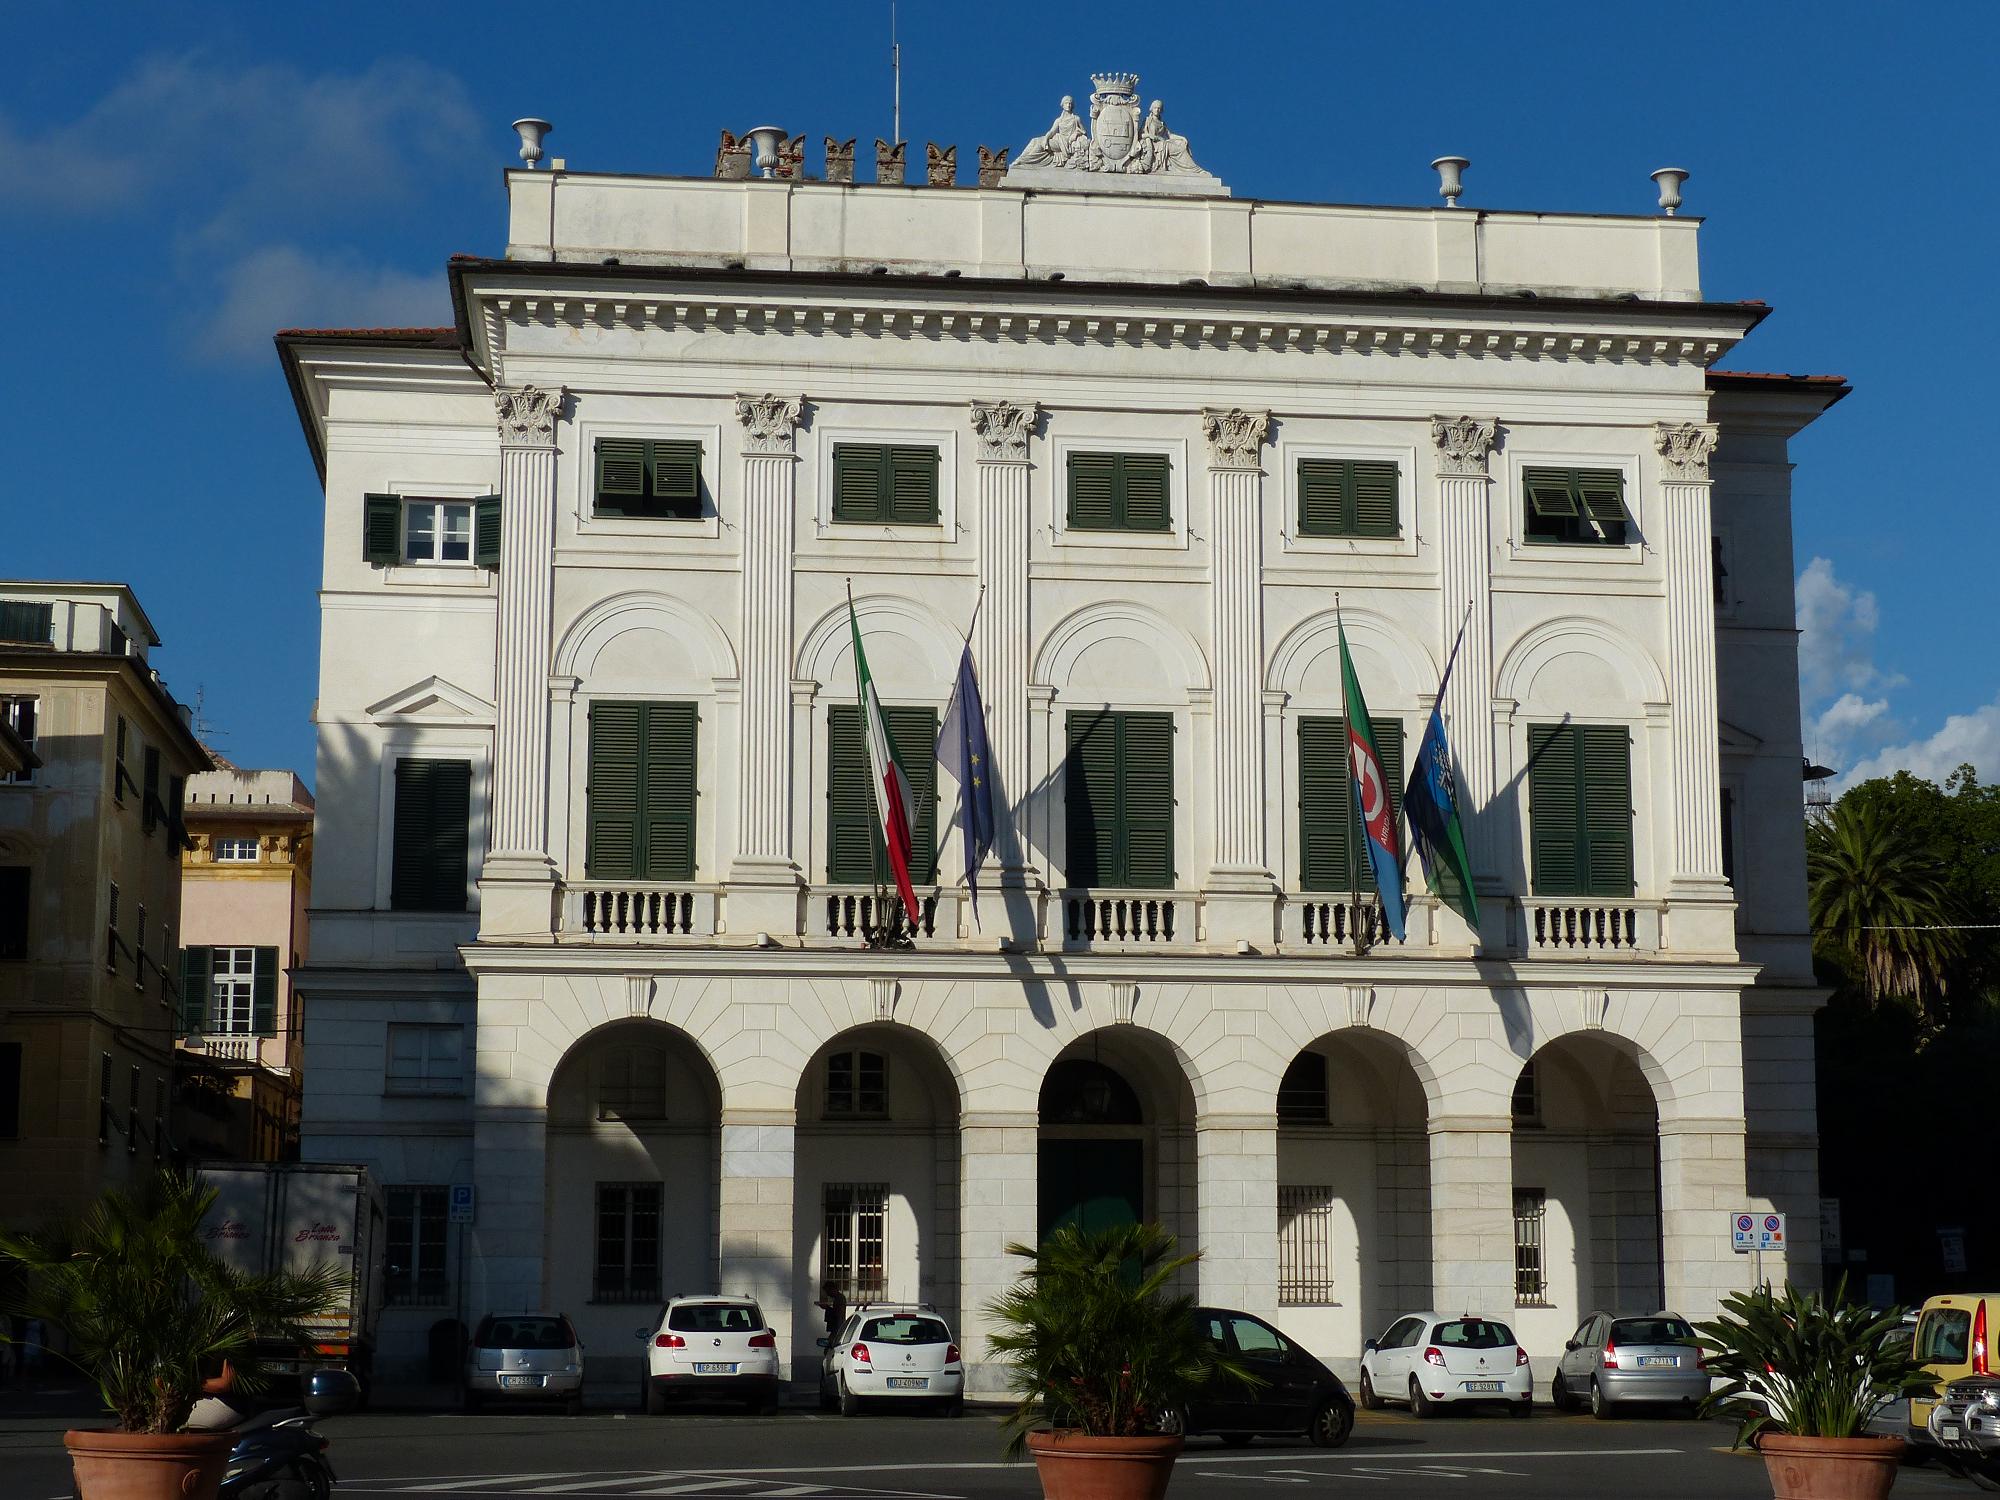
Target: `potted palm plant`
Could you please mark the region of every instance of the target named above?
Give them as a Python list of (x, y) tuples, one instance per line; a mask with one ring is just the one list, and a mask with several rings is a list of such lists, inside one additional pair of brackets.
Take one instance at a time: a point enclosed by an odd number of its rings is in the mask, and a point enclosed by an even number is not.
[(1749, 1439), (1764, 1458), (1775, 1500), (1878, 1500), (1890, 1492), (1905, 1444), (1901, 1438), (1869, 1435), (1869, 1424), (1897, 1400), (1929, 1391), (1933, 1378), (1910, 1357), (1909, 1343), (1893, 1338), (1900, 1325), (1900, 1312), (1881, 1313), (1847, 1298), (1844, 1278), (1829, 1297), (1788, 1286), (1779, 1294), (1766, 1287), (1726, 1298), (1719, 1318), (1698, 1325), (1711, 1373), (1725, 1380), (1708, 1398), (1708, 1408), (1740, 1418), (1739, 1444)]
[(1046, 1500), (1160, 1500), (1183, 1444), (1175, 1419), (1197, 1387), (1217, 1378), (1249, 1383), (1253, 1377), (1221, 1357), (1195, 1326), (1192, 1298), (1168, 1290), (1178, 1273), (1198, 1259), (1198, 1254), (1177, 1255), (1175, 1239), (1155, 1224), (1135, 1224), (1093, 1231), (1066, 1225), (1036, 1247), (1011, 1245), (1008, 1252), (1030, 1262), (1013, 1289), (989, 1306), (1000, 1330), (989, 1339), (994, 1352), (1011, 1359), (1010, 1382), (1019, 1402), (1007, 1424), (1010, 1454), (1026, 1450), (1034, 1457)]
[(94, 1380), (115, 1427), (66, 1432), (80, 1500), (213, 1500), (232, 1442), (231, 1435), (182, 1432), (196, 1401), (227, 1377), (234, 1392), (255, 1394), (262, 1386), (252, 1347), (257, 1338), (301, 1345), (311, 1342), (300, 1321), (332, 1307), (336, 1273), (326, 1268), (306, 1273), (244, 1274), (217, 1260), (206, 1248), (200, 1225), (216, 1194), (186, 1174), (163, 1172), (134, 1191), (106, 1193), (78, 1222), (41, 1233), (0, 1235), (0, 1263), (11, 1263), (18, 1287), (9, 1310), (59, 1326), (67, 1336), (67, 1359)]

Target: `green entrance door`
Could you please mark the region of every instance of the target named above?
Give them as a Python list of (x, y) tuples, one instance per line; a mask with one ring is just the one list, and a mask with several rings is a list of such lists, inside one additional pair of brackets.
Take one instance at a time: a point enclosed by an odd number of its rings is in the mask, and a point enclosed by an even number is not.
[(1091, 1231), (1139, 1222), (1144, 1218), (1144, 1149), (1142, 1141), (1065, 1139), (1043, 1142), (1039, 1154), (1039, 1229), (1044, 1240), (1058, 1227), (1074, 1222)]

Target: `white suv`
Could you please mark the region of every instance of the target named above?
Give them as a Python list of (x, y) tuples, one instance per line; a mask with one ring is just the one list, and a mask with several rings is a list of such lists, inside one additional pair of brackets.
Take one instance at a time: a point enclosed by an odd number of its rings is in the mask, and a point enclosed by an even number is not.
[(838, 1335), (829, 1341), (822, 1362), (820, 1401), (824, 1410), (836, 1407), (846, 1416), (856, 1415), (863, 1400), (913, 1400), (936, 1404), (955, 1416), (963, 1404), (964, 1372), (959, 1349), (946, 1322), (928, 1305), (865, 1303), (855, 1308)]
[(1502, 1403), (1514, 1416), (1528, 1417), (1532, 1409), (1533, 1373), (1529, 1358), (1507, 1324), (1470, 1315), (1456, 1317), (1429, 1312), (1399, 1318), (1380, 1338), (1367, 1341), (1361, 1363), (1360, 1405), (1372, 1409), (1388, 1401), (1406, 1402), (1417, 1416), (1429, 1416), (1448, 1403)]
[(676, 1297), (663, 1308), (654, 1331), (639, 1330), (640, 1337), (648, 1339), (641, 1407), (649, 1415), (662, 1414), (671, 1400), (739, 1401), (749, 1410), (775, 1411), (780, 1396), (779, 1359), (775, 1336), (754, 1299), (720, 1294)]

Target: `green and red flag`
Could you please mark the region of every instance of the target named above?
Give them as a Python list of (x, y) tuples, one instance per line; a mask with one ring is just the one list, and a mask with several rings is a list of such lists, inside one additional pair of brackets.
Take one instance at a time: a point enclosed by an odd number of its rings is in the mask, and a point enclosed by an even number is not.
[(1349, 754), (1350, 779), (1365, 846), (1373, 872), (1386, 926), (1399, 942), (1405, 937), (1405, 896), (1403, 860), (1396, 818), (1369, 714), (1356, 677), (1342, 625), (1337, 624)]
[(917, 804), (908, 778), (898, 761), (867, 662), (851, 596), (849, 602), (858, 700), (870, 761), (875, 802), (887, 855), (908, 922), (914, 930), (919, 913), (910, 873)]

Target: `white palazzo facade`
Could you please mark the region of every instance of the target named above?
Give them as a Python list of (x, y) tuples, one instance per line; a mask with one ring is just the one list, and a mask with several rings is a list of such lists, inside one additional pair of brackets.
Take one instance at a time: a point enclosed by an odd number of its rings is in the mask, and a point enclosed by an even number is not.
[[(635, 1331), (675, 1291), (755, 1292), (802, 1376), (813, 1367), (822, 1287), (937, 1303), (988, 1390), (983, 1308), (1015, 1275), (1005, 1250), (1065, 1215), (1157, 1218), (1201, 1251), (1200, 1296), (1269, 1316), (1344, 1369), (1397, 1312), (1439, 1305), (1508, 1318), (1540, 1361), (1593, 1309), (1707, 1312), (1752, 1274), (1727, 1237), (1732, 1210), (1787, 1211), (1793, 1279), (1819, 1276), (1811, 980), (1804, 896), (1788, 439), (1845, 391), (1837, 380), (1713, 371), (1767, 309), (1702, 300), (1693, 219), (1311, 205), (1108, 188), (1044, 167), (1029, 189), (511, 171), (506, 255), (452, 260), (455, 329), (291, 332), (279, 344), (326, 492), (314, 950), (306, 970), (305, 1154), (367, 1164), (390, 1190), (391, 1295), (383, 1373), (414, 1371), (437, 1318), (546, 1306), (573, 1316), (604, 1379), (638, 1371)], [(855, 699), (848, 590), (890, 710), (945, 710), (967, 621), (986, 703), (1000, 832), (973, 910), (962, 876), (953, 758), (935, 772), (938, 859), (913, 947), (870, 946), (881, 897), (840, 855), (839, 737)], [(1342, 714), (1335, 594), (1370, 710), (1414, 752), (1460, 622), (1468, 621), (1445, 705), (1479, 887), (1479, 932), (1413, 885), (1407, 941), (1351, 942), (1370, 904), (1330, 885), (1311, 840), (1331, 826), (1311, 727)], [(1113, 723), (1096, 874), (1079, 878), (1076, 735)], [(879, 505), (836, 484), (859, 450), (919, 477)], [(1101, 454), (1125, 465), (1109, 512), (1073, 492)], [(1374, 478), (1368, 517), (1308, 497)], [(607, 770), (618, 725), (644, 742), (623, 778)], [(1568, 745), (1582, 767), (1565, 791), (1547, 758)]]

